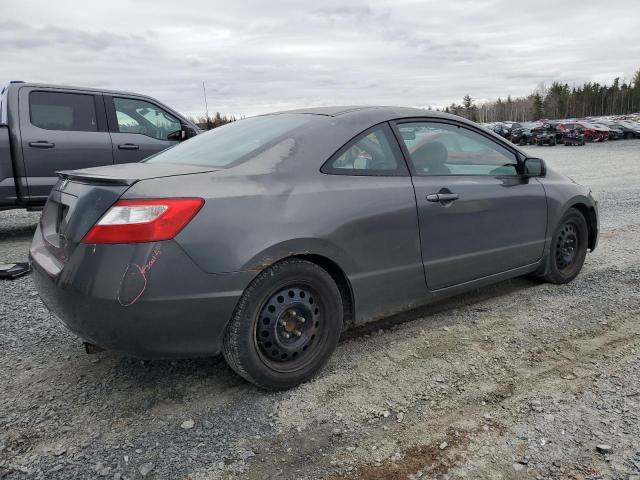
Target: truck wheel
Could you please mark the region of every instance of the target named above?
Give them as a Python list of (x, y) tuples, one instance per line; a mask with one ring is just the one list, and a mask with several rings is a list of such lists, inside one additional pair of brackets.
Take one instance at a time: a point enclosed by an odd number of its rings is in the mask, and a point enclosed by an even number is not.
[(562, 284), (572, 281), (578, 274), (583, 266), (587, 251), (588, 237), (587, 223), (581, 212), (572, 208), (567, 211), (560, 220), (554, 233), (548, 258), (547, 273), (541, 278), (549, 283)]
[(275, 264), (260, 273), (247, 288), (240, 299), (225, 333), (223, 344), (223, 356), (233, 370), (248, 381), (264, 389), (277, 390), (294, 387), (310, 379), (325, 365), (338, 343), (343, 321), (343, 308), (340, 293), (331, 276), (321, 267), (311, 262), (299, 259), (289, 259)]

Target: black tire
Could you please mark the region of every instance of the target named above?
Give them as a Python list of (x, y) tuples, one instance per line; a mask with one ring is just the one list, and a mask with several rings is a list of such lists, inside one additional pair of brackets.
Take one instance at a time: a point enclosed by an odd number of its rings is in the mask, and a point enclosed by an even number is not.
[(311, 379), (326, 363), (336, 347), (339, 339), (343, 321), (343, 306), (338, 288), (330, 275), (321, 267), (311, 262), (300, 259), (289, 259), (275, 264), (260, 273), (245, 290), (226, 329), (223, 344), (223, 356), (233, 370), (248, 381), (264, 389), (279, 390), (294, 387)]
[(545, 281), (557, 284), (564, 284), (573, 280), (581, 270), (586, 256), (588, 244), (588, 230), (587, 221), (580, 211), (572, 208), (563, 215), (554, 233), (547, 262), (547, 273), (541, 277)]
[(624, 134), (624, 138), (627, 139), (632, 139), (634, 138), (634, 134), (631, 132), (627, 132)]

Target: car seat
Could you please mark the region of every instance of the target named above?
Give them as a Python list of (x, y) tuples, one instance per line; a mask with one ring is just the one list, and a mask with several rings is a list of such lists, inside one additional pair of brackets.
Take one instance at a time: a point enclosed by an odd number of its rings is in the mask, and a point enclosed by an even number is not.
[(446, 165), (448, 158), (448, 152), (445, 146), (439, 141), (427, 143), (417, 148), (412, 154), (412, 160), (417, 171), (421, 173), (427, 173), (435, 175), (444, 175), (451, 174), (450, 170)]

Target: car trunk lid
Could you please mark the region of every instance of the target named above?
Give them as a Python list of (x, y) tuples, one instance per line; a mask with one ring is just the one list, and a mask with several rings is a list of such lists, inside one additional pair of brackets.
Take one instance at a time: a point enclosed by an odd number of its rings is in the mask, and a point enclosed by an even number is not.
[(211, 172), (215, 169), (190, 165), (136, 163), (79, 170), (57, 172), (60, 178), (51, 193), (42, 214), (40, 226), (47, 249), (59, 262), (65, 263), (89, 230), (124, 193), (137, 182), (148, 179)]

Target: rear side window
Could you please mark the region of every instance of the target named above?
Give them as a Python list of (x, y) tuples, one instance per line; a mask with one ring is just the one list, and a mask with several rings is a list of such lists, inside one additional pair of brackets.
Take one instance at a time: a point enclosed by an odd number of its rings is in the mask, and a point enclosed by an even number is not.
[(200, 165), (214, 167), (226, 167), (246, 160), (284, 139), (290, 135), (292, 131), (311, 121), (312, 115), (296, 114), (275, 114), (248, 118), (233, 122), (199, 135), (162, 152), (146, 160), (151, 163), (180, 163)]
[(56, 92), (35, 91), (30, 93), (29, 100), (30, 118), (31, 124), (42, 129), (53, 130), (94, 132), (98, 130), (94, 95)]
[(391, 133), (385, 124), (371, 129), (361, 134), (338, 151), (321, 169), (322, 173), (349, 175), (374, 175), (381, 176), (406, 174), (403, 163), (398, 160), (397, 142), (391, 137)]

